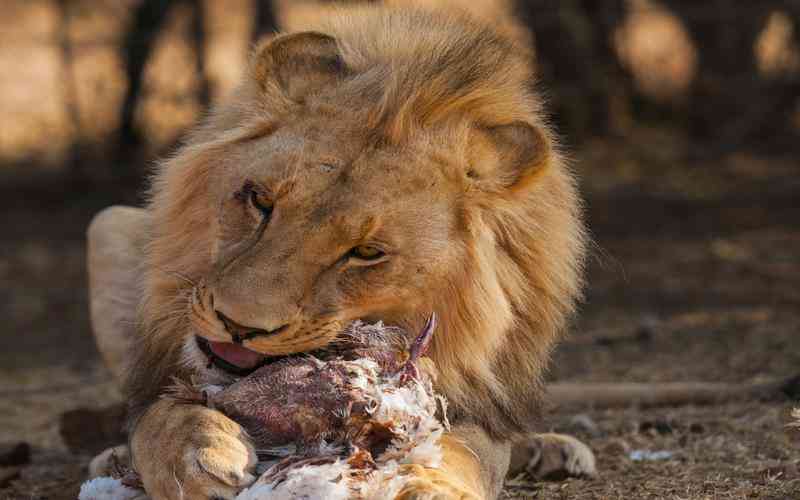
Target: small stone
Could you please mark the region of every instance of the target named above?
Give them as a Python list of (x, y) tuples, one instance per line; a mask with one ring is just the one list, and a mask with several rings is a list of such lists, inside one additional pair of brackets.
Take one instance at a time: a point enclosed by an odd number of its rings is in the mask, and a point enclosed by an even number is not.
[(597, 425), (594, 421), (589, 415), (581, 413), (576, 415), (572, 416), (570, 420), (570, 425), (573, 427), (581, 430), (592, 436), (597, 436), (601, 433)]

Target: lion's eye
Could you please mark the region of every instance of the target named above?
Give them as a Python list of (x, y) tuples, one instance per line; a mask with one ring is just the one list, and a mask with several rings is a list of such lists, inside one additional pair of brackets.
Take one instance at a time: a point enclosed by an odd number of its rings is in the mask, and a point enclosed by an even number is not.
[(363, 260), (372, 261), (377, 260), (385, 256), (385, 253), (377, 247), (370, 245), (360, 245), (353, 248), (350, 252), (351, 256), (355, 258)]
[(253, 190), (250, 194), (250, 203), (257, 209), (262, 212), (265, 218), (269, 218), (273, 211), (274, 205), (272, 200), (263, 195), (259, 194), (258, 192)]
[(248, 180), (243, 183), (242, 188), (234, 193), (234, 198), (242, 203), (251, 207), (260, 212), (266, 221), (270, 220), (274, 207), (274, 203), (268, 195), (261, 192), (261, 189), (257, 188), (254, 182)]

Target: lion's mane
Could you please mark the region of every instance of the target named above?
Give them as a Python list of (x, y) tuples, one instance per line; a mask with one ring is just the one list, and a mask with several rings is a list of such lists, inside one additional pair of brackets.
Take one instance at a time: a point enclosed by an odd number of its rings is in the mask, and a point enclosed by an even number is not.
[[(465, 260), (442, 289), (446, 290), (432, 306), (441, 316), (441, 326), (434, 338), (432, 355), (439, 369), (438, 389), (448, 397), (455, 418), (475, 420), (498, 438), (529, 430), (543, 393), (542, 376), (552, 347), (564, 330), (580, 293), (585, 237), (575, 182), (544, 119), (540, 101), (533, 87), (529, 53), (489, 28), (460, 15), (441, 15), (419, 10), (399, 10), (380, 7), (351, 8), (310, 28), (334, 38), (342, 59), (331, 62), (334, 70), (347, 69), (335, 80), (337, 99), (357, 98), (369, 104), (365, 115), (375, 143), (401, 143), (420, 128), (455, 126), (453, 136), (463, 133), (458, 124), (465, 120), (486, 125), (523, 122), (542, 132), (538, 162), (541, 168), (510, 186), (467, 191), (461, 206)], [(156, 397), (172, 376), (184, 376), (180, 349), (188, 332), (183, 313), (190, 281), (201, 278), (210, 266), (214, 211), (208, 192), (218, 159), (230, 144), (271, 133), (281, 118), (291, 114), (297, 105), (270, 82), (262, 61), (255, 57), (244, 82), (234, 96), (216, 108), (173, 157), (160, 164), (153, 178), (149, 207), (155, 223), (147, 251), (146, 295), (141, 313), (142, 337), (128, 386), (135, 413)]]

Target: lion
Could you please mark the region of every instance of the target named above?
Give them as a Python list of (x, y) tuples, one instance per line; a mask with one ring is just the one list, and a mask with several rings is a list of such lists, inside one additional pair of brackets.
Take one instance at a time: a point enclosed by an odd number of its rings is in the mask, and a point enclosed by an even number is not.
[[(303, 29), (274, 35), (256, 46), (246, 77), (232, 97), (216, 106), (173, 156), (156, 167), (146, 209), (112, 207), (99, 215), (89, 229), (92, 315), (100, 349), (114, 371), (129, 361), (124, 392), (129, 401), (131, 461), (152, 498), (230, 498), (255, 479), (256, 452), (242, 427), (215, 410), (159, 397), (174, 379), (226, 383), (277, 357), (326, 347), (352, 320), (383, 321), (416, 332), (432, 311), (441, 319), (429, 353), (439, 370), (435, 388), (447, 398), (451, 431), (442, 438), (444, 464), (438, 469), (408, 466), (402, 472), (411, 478), (398, 498), (496, 498), (509, 468), (512, 444), (533, 432), (544, 393), (542, 378), (551, 350), (563, 334), (580, 296), (587, 239), (575, 177), (564, 159), (532, 84), (529, 51), (516, 39), (473, 16), (453, 10), (371, 4), (330, 10)], [(595, 460), (588, 448), (568, 436), (539, 435), (526, 443), (567, 463), (574, 474), (593, 474)]]

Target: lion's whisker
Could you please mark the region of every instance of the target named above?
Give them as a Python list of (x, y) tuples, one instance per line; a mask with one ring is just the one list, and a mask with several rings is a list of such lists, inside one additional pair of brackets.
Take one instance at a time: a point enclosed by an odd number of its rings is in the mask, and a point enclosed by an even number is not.
[(167, 275), (176, 277), (182, 280), (193, 287), (197, 286), (197, 282), (193, 280), (189, 277), (184, 274), (174, 270), (166, 269), (154, 264), (154, 268), (158, 271), (163, 273)]

